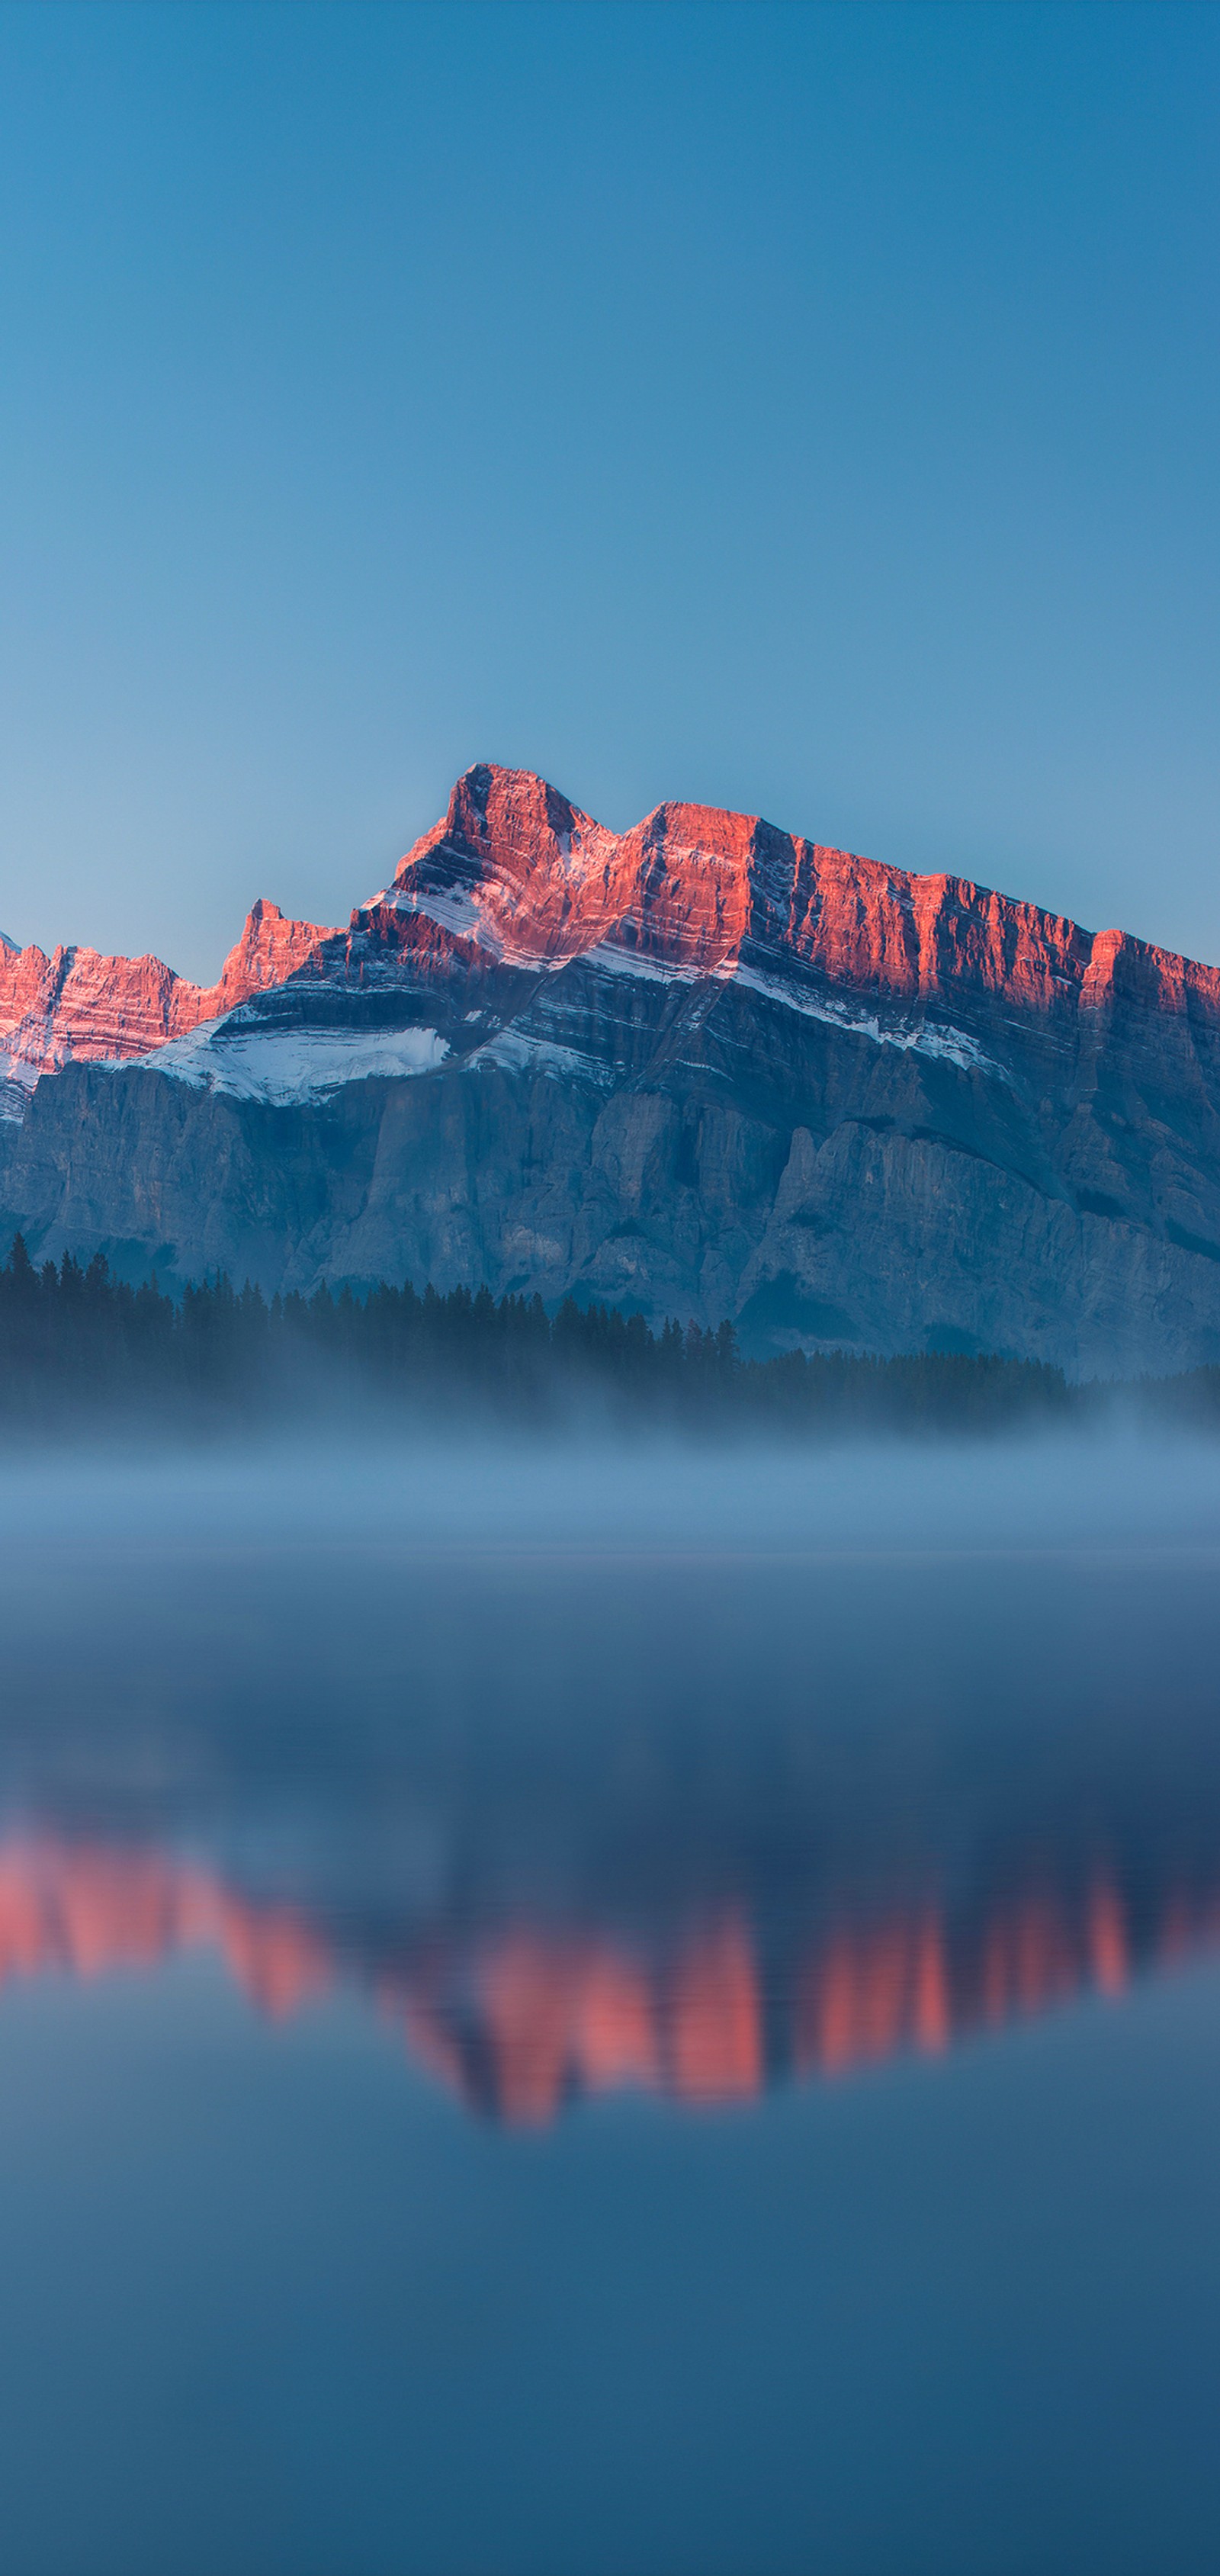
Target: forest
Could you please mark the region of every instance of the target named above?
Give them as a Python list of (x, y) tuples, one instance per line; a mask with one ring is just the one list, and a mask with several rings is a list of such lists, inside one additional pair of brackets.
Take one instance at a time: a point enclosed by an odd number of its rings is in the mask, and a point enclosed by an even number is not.
[[(671, 1319), (655, 1332), (639, 1314), (567, 1299), (550, 1314), (540, 1298), (387, 1284), (267, 1298), (248, 1280), (239, 1291), (222, 1273), (169, 1296), (153, 1279), (135, 1286), (114, 1275), (103, 1255), (35, 1266), (19, 1234), (0, 1270), (0, 1420), (9, 1430), (69, 1430), (113, 1422), (181, 1428), (393, 1415), (443, 1422), (490, 1420), (545, 1428), (582, 1415), (618, 1425), (792, 1433), (862, 1429), (959, 1432), (1082, 1418), (1108, 1391), (1070, 1384), (1056, 1367), (997, 1355), (922, 1353), (885, 1357), (835, 1351), (743, 1358), (731, 1322), (709, 1329)], [(1180, 1419), (1220, 1420), (1220, 1369), (1202, 1369), (1139, 1389), (1144, 1406)]]

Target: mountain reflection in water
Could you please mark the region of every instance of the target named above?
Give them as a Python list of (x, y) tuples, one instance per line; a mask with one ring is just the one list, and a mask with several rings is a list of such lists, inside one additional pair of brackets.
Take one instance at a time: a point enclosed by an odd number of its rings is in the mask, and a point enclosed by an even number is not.
[(1115, 1998), (1139, 1972), (1175, 1964), (1220, 1938), (1220, 1888), (1147, 1887), (1137, 1913), (1104, 1865), (1084, 1862), (1075, 1888), (1034, 1881), (975, 1920), (950, 1921), (931, 1899), (918, 1914), (836, 1919), (780, 1956), (742, 1907), (691, 1930), (668, 1955), (649, 1956), (587, 1926), (540, 1929), (521, 1923), (466, 1943), (442, 1936), (396, 1956), (299, 1907), (246, 1895), (198, 1866), (156, 1850), (15, 1835), (0, 1846), (0, 1983), (57, 1969), (87, 1980), (118, 1969), (147, 1969), (188, 1946), (211, 1946), (251, 2003), (274, 2020), (289, 2016), (339, 1984), (353, 1985), (374, 1999), (421, 2061), (471, 2106), (517, 2123), (544, 2123), (577, 2096), (635, 2083), (695, 2106), (747, 2100), (785, 2076), (838, 2075), (910, 2048), (937, 2055), (955, 2040), (1058, 2005), (1087, 1989)]
[(544, 1511), (516, 1457), (446, 1485), (415, 1459), (165, 1474), (0, 1488), (0, 2223), (4, 2568), (17, 2576), (283, 2575), (806, 2576), (811, 2567), (894, 2576), (1027, 2576), (1030, 2570), (1211, 2576), (1220, 2354), (1220, 1448), (1150, 1459), (1030, 1446), (953, 1460), (918, 1449), (855, 1460), (709, 1459), (659, 1487), (646, 1460), (609, 1505), (583, 1450)]
[(55, 1969), (90, 1978), (208, 1944), (259, 2010), (283, 2018), (337, 1993), (367, 1999), (412, 2054), (472, 2110), (513, 2123), (544, 2125), (573, 2100), (632, 2085), (691, 2106), (747, 2102), (777, 2083), (849, 2074), (904, 2051), (929, 2057), (1089, 1992), (1106, 1998), (1200, 1950), (1220, 1933), (1220, 1610), (1211, 1559), (880, 1563), (423, 1561), (410, 1550), (161, 1551), (131, 1543), (112, 1562), (12, 1551), (0, 1584), (8, 1659), (0, 1733), (0, 1988)]

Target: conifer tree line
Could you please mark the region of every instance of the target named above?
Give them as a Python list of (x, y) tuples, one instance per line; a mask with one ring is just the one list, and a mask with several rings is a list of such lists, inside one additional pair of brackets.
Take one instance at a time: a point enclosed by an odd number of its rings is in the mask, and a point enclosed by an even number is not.
[[(585, 1402), (616, 1419), (699, 1426), (979, 1428), (1076, 1412), (1087, 1395), (1051, 1366), (999, 1357), (928, 1353), (886, 1358), (835, 1352), (743, 1359), (731, 1322), (709, 1330), (671, 1319), (654, 1332), (640, 1314), (567, 1299), (549, 1314), (541, 1298), (379, 1283), (362, 1295), (347, 1287), (267, 1298), (248, 1280), (239, 1291), (223, 1273), (187, 1286), (180, 1296), (117, 1279), (100, 1253), (83, 1265), (70, 1254), (36, 1268), (19, 1233), (0, 1271), (0, 1418), (9, 1423), (74, 1425), (103, 1417), (230, 1418), (240, 1423), (372, 1407), (547, 1423)], [(1220, 1372), (1201, 1371), (1173, 1383), (1194, 1392), (1190, 1403), (1220, 1412)]]

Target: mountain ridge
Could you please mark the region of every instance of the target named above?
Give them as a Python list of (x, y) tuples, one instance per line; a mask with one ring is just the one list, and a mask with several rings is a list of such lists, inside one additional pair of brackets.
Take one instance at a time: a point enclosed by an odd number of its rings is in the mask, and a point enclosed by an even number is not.
[[(255, 902), (214, 986), (200, 987), (149, 953), (127, 958), (72, 944), (47, 952), (0, 937), (0, 1079), (5, 1052), (36, 1074), (75, 1060), (121, 1061), (145, 1055), (302, 971), (323, 948), (352, 943), (401, 915), (468, 938), (509, 966), (556, 968), (602, 944), (675, 976), (726, 975), (738, 968), (744, 943), (761, 939), (844, 986), (912, 1002), (944, 999), (970, 982), (1051, 1014), (1076, 1000), (1098, 1007), (1122, 981), (1155, 1008), (1180, 1011), (1191, 1002), (1220, 1019), (1220, 970), (1112, 928), (1091, 933), (1076, 921), (951, 872), (915, 872), (785, 832), (762, 817), (678, 801), (665, 801), (622, 836), (598, 824), (537, 774), (476, 764), (454, 786), (446, 815), (402, 856), (389, 887), (352, 911), (347, 931), (286, 916), (266, 897)], [(453, 879), (453, 859), (484, 866), (477, 895)], [(776, 901), (776, 870), (791, 880), (785, 920)], [(439, 883), (428, 881), (428, 866), (439, 855), (449, 863)]]
[(87, 946), (60, 945), (49, 955), (34, 943), (23, 949), (0, 935), (0, 1094), (8, 1091), (8, 1115), (20, 1115), (22, 1092), (69, 1060), (121, 1060), (139, 1055), (240, 1004), (252, 993), (285, 978), (329, 932), (310, 924), (286, 919), (276, 904), (261, 898), (254, 904), (214, 986), (201, 988), (147, 952), (134, 958), (103, 954)]
[[(621, 837), (608, 832), (536, 775), (481, 766), (466, 772), (454, 788), (447, 815), (402, 858), (385, 901), (412, 902), (415, 880), (436, 852), (486, 853), (493, 865), (526, 854), (526, 886), (542, 877), (548, 897), (599, 874), (607, 902), (572, 935), (556, 941), (538, 915), (535, 942), (521, 951), (521, 962), (580, 954), (609, 936), (631, 952), (692, 972), (723, 971), (739, 954), (743, 938), (763, 936), (838, 977), (910, 999), (941, 991), (946, 974), (973, 967), (991, 990), (1013, 989), (1023, 1001), (1055, 1006), (1057, 979), (1076, 984), (1088, 1000), (1102, 995), (1123, 969), (1141, 978), (1163, 1008), (1191, 989), (1220, 1013), (1220, 971), (1111, 928), (1093, 934), (1068, 918), (949, 872), (911, 872), (784, 831), (758, 816), (681, 802), (665, 802)], [(775, 870), (792, 879), (786, 921), (777, 917)], [(713, 887), (692, 884), (692, 867), (712, 861), (719, 873)], [(569, 865), (572, 848), (590, 849), (593, 870), (577, 875)], [(686, 891), (687, 904), (664, 903), (667, 877)]]
[[(219, 1263), (272, 1289), (390, 1276), (591, 1297), (713, 1324), (730, 1315), (764, 1346), (1000, 1349), (1086, 1372), (1188, 1366), (1220, 1356), (1220, 971), (1110, 929), (1099, 933), (951, 874), (915, 874), (783, 832), (759, 817), (670, 802), (621, 835), (608, 831), (537, 775), (477, 764), (456, 783), (446, 812), (342, 931), (257, 909), (215, 988), (186, 987), (153, 961), (133, 961), (134, 988), (85, 964), (62, 975), (72, 1019), (28, 1005), (17, 1117), (0, 1132), (0, 1215), (21, 1223), (37, 1251), (92, 1250), (182, 1276)], [(40, 1024), (59, 1058), (29, 1089)], [(29, 953), (0, 959), (0, 998)]]

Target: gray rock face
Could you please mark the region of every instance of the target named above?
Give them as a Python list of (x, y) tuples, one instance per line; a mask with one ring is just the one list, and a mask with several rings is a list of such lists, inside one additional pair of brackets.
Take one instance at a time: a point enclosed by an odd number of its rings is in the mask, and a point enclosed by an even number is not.
[(794, 842), (751, 820), (670, 808), (618, 842), (535, 780), (477, 770), (459, 785), (445, 823), (405, 861), (393, 888), (282, 982), (204, 1030), (129, 1065), (70, 1064), (38, 1082), (23, 1120), (0, 1125), (0, 1223), (24, 1230), (35, 1257), (101, 1249), (128, 1271), (182, 1278), (219, 1265), (272, 1289), (390, 1277), (595, 1298), (712, 1323), (734, 1316), (748, 1346), (999, 1349), (1108, 1374), (1220, 1359), (1220, 976), (1109, 934), (1100, 937), (949, 879), (916, 879)]

